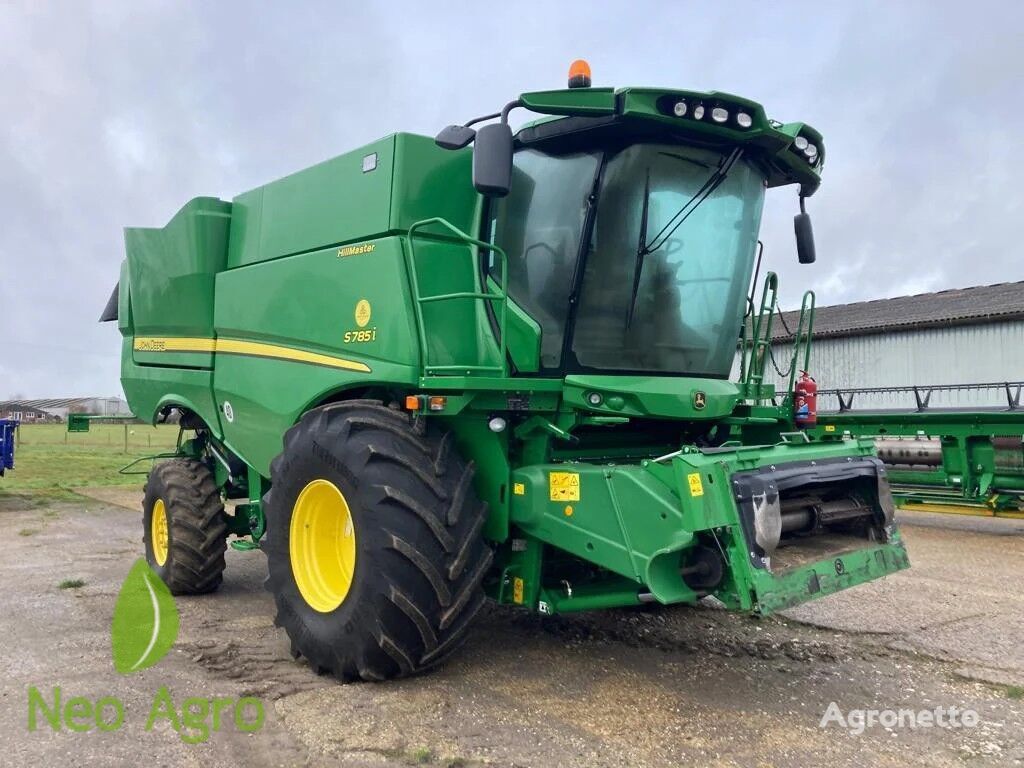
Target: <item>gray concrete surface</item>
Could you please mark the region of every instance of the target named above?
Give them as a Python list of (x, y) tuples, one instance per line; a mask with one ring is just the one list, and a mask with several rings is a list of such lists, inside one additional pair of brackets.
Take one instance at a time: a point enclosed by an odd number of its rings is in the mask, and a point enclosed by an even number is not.
[[(1024, 525), (992, 520), (903, 515), (913, 569), (761, 621), (708, 607), (648, 608), (544, 619), (495, 606), (485, 611), (461, 655), (432, 675), (384, 684), (338, 685), (290, 659), (285, 635), (272, 626), (272, 599), (261, 589), (265, 563), (261, 554), (230, 552), (224, 586), (216, 595), (177, 600), (182, 624), (177, 645), (162, 662), (136, 675), (116, 674), (110, 658), (110, 620), (120, 583), (141, 550), (141, 518), (134, 509), (139, 493), (101, 490), (99, 499), (52, 499), (0, 492), (0, 765), (228, 766), (494, 765), (505, 766), (791, 766), (1018, 765), (1024, 762), (1024, 595)], [(187, 696), (258, 696), (266, 703), (267, 723), (258, 733), (242, 734), (230, 724), (203, 744), (187, 745), (168, 727), (144, 730), (152, 697), (164, 684), (179, 703)], [(27, 730), (27, 689), (31, 684), (48, 694), (56, 684), (68, 696), (118, 696), (126, 705), (126, 725), (115, 733)], [(870, 729), (857, 737), (836, 726), (818, 727), (831, 701), (844, 710), (955, 707), (976, 709), (981, 723), (971, 729)], [(80, 589), (58, 589), (62, 579), (84, 579)]]

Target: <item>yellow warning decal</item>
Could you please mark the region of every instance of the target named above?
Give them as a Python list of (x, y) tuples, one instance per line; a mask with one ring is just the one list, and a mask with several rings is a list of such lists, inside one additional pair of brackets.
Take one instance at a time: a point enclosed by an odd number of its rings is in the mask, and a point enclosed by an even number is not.
[(700, 473), (692, 473), (687, 475), (689, 488), (692, 497), (697, 497), (702, 496), (704, 492)]
[(513, 579), (513, 602), (517, 604), (522, 604), (524, 599), (524, 580), (518, 576)]
[(825, 425), (824, 429), (826, 433), (827, 432), (834, 432), (837, 430), (836, 429), (835, 425)]
[(580, 486), (578, 473), (564, 472), (550, 472), (549, 477), (550, 501), (580, 501)]
[(513, 491), (514, 495), (520, 496), (525, 495), (525, 483), (514, 483), (513, 487)]

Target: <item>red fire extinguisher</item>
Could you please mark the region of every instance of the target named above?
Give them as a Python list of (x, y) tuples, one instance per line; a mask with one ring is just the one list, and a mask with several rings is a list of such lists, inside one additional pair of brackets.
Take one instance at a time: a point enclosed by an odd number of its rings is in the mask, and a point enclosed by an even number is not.
[(805, 371), (801, 371), (801, 376), (796, 384), (794, 392), (794, 421), (798, 427), (812, 427), (816, 425), (817, 417), (817, 385), (814, 379)]

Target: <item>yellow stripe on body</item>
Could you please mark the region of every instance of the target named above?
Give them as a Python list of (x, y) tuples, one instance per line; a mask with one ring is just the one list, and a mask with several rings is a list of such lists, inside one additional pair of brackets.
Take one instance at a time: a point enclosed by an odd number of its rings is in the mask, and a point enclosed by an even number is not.
[(142, 352), (193, 352), (231, 354), (278, 359), (367, 373), (371, 372), (370, 368), (362, 363), (328, 355), (301, 350), (285, 346), (234, 339), (218, 338), (219, 339), (179, 337), (137, 337), (134, 342), (134, 350)]
[(341, 358), (305, 351), (283, 346), (239, 340), (218, 338), (216, 342), (216, 353), (222, 353), (266, 357), (320, 365), (361, 372), (369, 373), (371, 369), (365, 364)]

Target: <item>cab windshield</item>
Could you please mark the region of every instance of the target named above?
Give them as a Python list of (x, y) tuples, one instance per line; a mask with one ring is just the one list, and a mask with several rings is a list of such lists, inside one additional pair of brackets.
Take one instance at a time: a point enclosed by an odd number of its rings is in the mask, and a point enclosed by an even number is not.
[[(494, 209), (492, 237), (509, 256), (509, 295), (542, 326), (541, 368), (545, 371), (606, 371), (727, 377), (733, 361), (757, 239), (764, 194), (764, 177), (750, 164), (711, 150), (665, 144), (634, 144), (614, 153), (584, 153), (556, 156), (530, 149), (517, 152), (511, 194)], [(588, 198), (596, 190), (597, 207), (590, 223), (586, 215)], [(708, 181), (718, 180), (708, 195)]]

